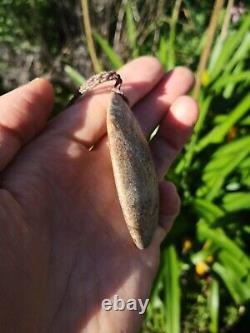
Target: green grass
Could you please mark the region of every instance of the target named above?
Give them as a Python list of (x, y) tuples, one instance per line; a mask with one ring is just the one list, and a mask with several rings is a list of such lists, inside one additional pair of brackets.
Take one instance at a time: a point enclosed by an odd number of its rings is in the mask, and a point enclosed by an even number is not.
[[(245, 15), (235, 27), (230, 27), (226, 38), (222, 40), (219, 35), (221, 24), (211, 51), (206, 72), (206, 80), (202, 86), (198, 100), (201, 113), (200, 118), (189, 144), (167, 177), (175, 181), (182, 196), (183, 207), (181, 214), (163, 248), (160, 270), (152, 294), (152, 299), (147, 312), (142, 333), (157, 332), (206, 332), (217, 333), (223, 329), (227, 331), (241, 319), (240, 309), (249, 303), (250, 295), (249, 231), (247, 224), (249, 220), (250, 198), (249, 194), (250, 160), (249, 122), (244, 125), (244, 120), (249, 119), (250, 101), (249, 92), (250, 84), (248, 67), (250, 44), (249, 32), (250, 22), (250, 15)], [(165, 68), (170, 68), (175, 64), (179, 64), (177, 49), (178, 44), (176, 28), (177, 21), (172, 16), (167, 34), (162, 33), (156, 53)], [(136, 43), (136, 29), (131, 5), (129, 1), (125, 9), (128, 47), (131, 51), (131, 57), (147, 52), (147, 45), (141, 46)], [(189, 237), (193, 247), (184, 255), (182, 249), (182, 241)], [(195, 284), (193, 294), (199, 294), (194, 305), (186, 300)], [(101, 45), (103, 51), (114, 65), (114, 57)], [(195, 320), (190, 319), (194, 310), (199, 314)], [(229, 309), (235, 309), (236, 315), (231, 319)], [(203, 273), (198, 268), (203, 266), (209, 268)], [(185, 25), (177, 31), (181, 35), (185, 29)], [(159, 25), (160, 32), (165, 30), (164, 25)], [(150, 34), (145, 40), (153, 40)], [(199, 297), (207, 301), (199, 302)], [(224, 9), (221, 14), (223, 23)]]

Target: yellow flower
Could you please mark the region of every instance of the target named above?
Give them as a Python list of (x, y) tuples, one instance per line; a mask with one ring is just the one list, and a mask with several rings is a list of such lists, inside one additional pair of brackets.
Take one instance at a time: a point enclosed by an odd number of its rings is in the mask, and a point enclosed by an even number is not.
[(208, 85), (210, 80), (208, 72), (206, 70), (202, 73), (201, 78), (201, 82), (203, 86), (207, 86)]
[(187, 253), (192, 247), (192, 245), (193, 245), (191, 240), (187, 238), (187, 239), (184, 240), (182, 246), (182, 251), (183, 253)]
[(198, 276), (202, 277), (203, 276), (208, 272), (209, 268), (209, 267), (205, 262), (201, 261), (202, 262), (197, 263), (195, 267), (196, 272)]

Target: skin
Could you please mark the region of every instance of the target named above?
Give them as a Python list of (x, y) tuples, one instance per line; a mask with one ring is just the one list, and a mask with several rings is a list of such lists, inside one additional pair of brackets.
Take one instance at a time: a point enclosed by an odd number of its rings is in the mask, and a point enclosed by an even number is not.
[[(160, 129), (150, 145), (158, 173), (160, 190), (160, 222), (151, 245), (143, 251), (137, 249), (131, 240), (122, 215), (115, 188), (106, 134), (106, 109), (110, 95), (109, 83), (85, 96), (83, 100), (67, 109), (51, 121), (46, 121), (53, 105), (53, 89), (46, 79), (38, 79), (0, 97), (0, 254), (0, 332), (65, 332), (69, 333), (84, 332), (137, 332), (143, 317), (134, 311), (101, 311), (101, 301), (105, 298), (112, 299), (115, 294), (124, 299), (133, 298), (147, 299), (159, 262), (160, 246), (179, 210), (179, 197), (173, 184), (161, 181), (163, 176), (190, 136), (198, 114), (196, 102), (186, 95), (193, 84), (193, 76), (188, 69), (180, 67), (165, 75), (157, 59), (149, 57), (142, 57), (127, 64), (119, 72), (124, 80), (123, 89), (146, 136), (160, 123)], [(96, 148), (88, 150), (94, 143)]]

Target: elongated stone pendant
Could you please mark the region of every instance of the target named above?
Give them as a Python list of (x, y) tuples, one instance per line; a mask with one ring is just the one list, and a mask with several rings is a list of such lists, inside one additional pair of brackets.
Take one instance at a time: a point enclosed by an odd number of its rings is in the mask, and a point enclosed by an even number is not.
[(101, 83), (114, 80), (115, 83), (107, 113), (107, 126), (109, 145), (114, 177), (119, 200), (122, 210), (124, 218), (131, 236), (136, 246), (140, 249), (144, 249), (150, 244), (159, 221), (159, 196), (158, 181), (154, 164), (148, 144), (137, 121), (127, 103), (125, 95), (120, 90), (122, 84), (122, 80), (119, 74), (114, 71), (102, 72), (91, 77), (78, 89), (70, 101), (68, 105), (74, 104), (80, 96), (81, 97)]
[(159, 194), (158, 181), (154, 164), (148, 144), (140, 127), (136, 119), (122, 95), (118, 92), (113, 91), (107, 113), (107, 127), (109, 146), (115, 182), (119, 200), (122, 210), (124, 218), (131, 236), (136, 246), (140, 249), (144, 249), (149, 245), (151, 241), (159, 221)]

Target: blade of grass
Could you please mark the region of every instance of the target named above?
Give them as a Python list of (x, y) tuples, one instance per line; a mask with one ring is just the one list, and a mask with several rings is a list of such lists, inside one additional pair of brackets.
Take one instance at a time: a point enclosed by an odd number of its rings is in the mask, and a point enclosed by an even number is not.
[(114, 69), (118, 69), (118, 68), (122, 67), (123, 63), (120, 57), (113, 49), (109, 44), (106, 39), (105, 39), (99, 34), (97, 32), (93, 32), (93, 35), (96, 41), (100, 46)]
[(241, 248), (237, 246), (235, 242), (228, 237), (221, 228), (212, 229), (203, 221), (199, 221), (197, 225), (197, 233), (200, 240), (210, 240), (216, 244), (217, 246), (231, 254), (233, 256), (246, 267), (250, 270), (250, 261), (246, 254), (243, 252)]
[(68, 65), (65, 65), (64, 70), (74, 84), (78, 87), (85, 82), (85, 78), (77, 71), (72, 67)]
[(81, 0), (82, 11), (83, 17), (83, 23), (85, 30), (87, 45), (88, 49), (95, 72), (97, 73), (101, 71), (103, 69), (102, 68), (98, 60), (96, 53), (92, 36), (92, 30), (90, 21), (88, 4), (88, 0)]
[(164, 67), (166, 70), (167, 68), (167, 51), (168, 47), (167, 40), (165, 36), (162, 36), (160, 39), (159, 47), (157, 51), (157, 57), (161, 63)]
[(230, 24), (231, 18), (232, 9), (234, 4), (234, 0), (228, 0), (225, 14), (224, 18), (220, 35), (220, 39), (222, 43), (223, 41), (226, 37), (227, 36)]
[(166, 287), (166, 295), (165, 293), (166, 301), (166, 331), (173, 333), (180, 333), (180, 297), (179, 274), (179, 263), (176, 251), (174, 245), (169, 245), (165, 250), (164, 257), (165, 261)]
[[(223, 90), (222, 94), (225, 100), (226, 99), (230, 99), (234, 94), (236, 89), (235, 85), (237, 84), (230, 82), (228, 82), (228, 83)], [(232, 70), (232, 75), (236, 75), (242, 71), (244, 66), (243, 62), (239, 62), (236, 67)], [(243, 85), (240, 86), (243, 88)]]
[(250, 115), (248, 115), (243, 119), (242, 119), (240, 124), (244, 126), (250, 126)]
[(246, 96), (235, 108), (228, 116), (225, 122), (215, 127), (201, 140), (197, 146), (197, 151), (201, 151), (203, 149), (208, 145), (212, 143), (221, 143), (228, 132), (237, 121), (239, 120), (249, 111), (250, 107), (250, 95), (246, 95)]
[(242, 71), (242, 72), (235, 74), (231, 74), (222, 76), (221, 78), (215, 81), (215, 83), (212, 88), (218, 92), (223, 88), (230, 83), (238, 83), (242, 81), (249, 82), (250, 82), (250, 71)]
[(243, 210), (250, 210), (250, 193), (246, 192), (238, 192), (236, 193), (230, 193), (226, 194), (223, 198), (223, 206), (227, 212), (233, 212)]
[[(248, 40), (247, 36), (243, 46), (241, 46), (243, 40), (249, 30), (250, 26), (250, 16), (248, 15), (243, 21), (239, 30), (234, 32), (230, 35), (226, 39), (219, 57), (215, 63), (215, 65), (210, 74), (212, 79), (215, 79), (220, 73), (225, 71), (225, 67), (229, 64), (228, 70), (232, 68), (231, 62), (233, 65), (237, 63), (239, 58), (239, 53), (242, 57), (242, 52), (245, 56), (245, 53), (248, 48)], [(240, 52), (238, 53), (237, 49), (239, 46)]]
[[(223, 155), (223, 159), (226, 155), (231, 155), (236, 154), (241, 151), (246, 150), (250, 152), (250, 135), (247, 135), (239, 139), (237, 139), (226, 144), (217, 149), (213, 155), (213, 159), (217, 158), (220, 159)], [(207, 170), (208, 170), (213, 167), (212, 166), (211, 164), (213, 163), (211, 158), (211, 162), (206, 166)]]
[(216, 220), (224, 215), (224, 211), (214, 204), (206, 200), (196, 198), (193, 202), (193, 207), (200, 217), (204, 218), (208, 223), (212, 223), (216, 222)]
[[(235, 51), (232, 56), (226, 64), (226, 65), (223, 69), (224, 74), (228, 73), (233, 70), (234, 67), (240, 62), (249, 58), (250, 46), (250, 33), (247, 33), (242, 36), (242, 40), (240, 44)], [(249, 30), (250, 28), (250, 23), (249, 25)]]
[(219, 260), (226, 266), (227, 266), (229, 270), (233, 270), (232, 271), (236, 276), (236, 277), (244, 283), (244, 280), (248, 277), (249, 271), (249, 267), (245, 267), (247, 266), (245, 265), (236, 258), (226, 251), (225, 250), (221, 250), (218, 255)]
[(217, 37), (215, 45), (211, 53), (208, 68), (208, 72), (210, 73), (213, 69), (221, 52), (226, 38), (228, 33), (228, 29), (230, 24), (231, 15), (231, 11), (233, 6), (234, 0), (228, 0), (227, 6), (221, 31), (220, 35)]
[(238, 152), (237, 155), (233, 156), (227, 156), (222, 159), (218, 159), (217, 164), (222, 166), (218, 166), (217, 169), (213, 169), (204, 173), (202, 177), (203, 182), (204, 180), (206, 191), (202, 192), (204, 196), (206, 192), (206, 199), (211, 201), (220, 194), (220, 190), (221, 190), (225, 181), (226, 177), (232, 173), (242, 162), (248, 154), (248, 150)]
[(139, 50), (137, 46), (137, 29), (134, 21), (133, 12), (130, 1), (128, 1), (126, 5), (126, 18), (127, 30), (127, 34), (129, 45), (129, 49), (133, 50), (132, 51), (132, 57), (134, 58), (138, 56), (139, 52)]
[(174, 6), (171, 19), (170, 28), (169, 38), (168, 45), (168, 64), (167, 69), (171, 69), (175, 66), (176, 62), (175, 55), (175, 46), (176, 30), (176, 26), (178, 19), (179, 14), (182, 2), (182, 0), (176, 0)]
[(210, 287), (208, 301), (208, 307), (210, 315), (210, 319), (209, 332), (212, 333), (218, 333), (218, 329), (219, 311), (219, 284), (217, 280), (213, 277)]
[(243, 304), (248, 301), (249, 301), (250, 297), (250, 287), (245, 284), (244, 284), (240, 281), (233, 275), (231, 270), (228, 270), (228, 267), (225, 267), (221, 264), (217, 262), (212, 266), (212, 268), (221, 278), (227, 287), (232, 297), (237, 304)]

